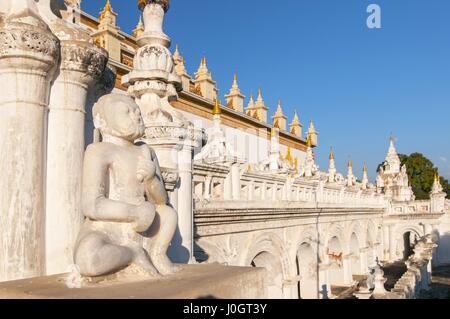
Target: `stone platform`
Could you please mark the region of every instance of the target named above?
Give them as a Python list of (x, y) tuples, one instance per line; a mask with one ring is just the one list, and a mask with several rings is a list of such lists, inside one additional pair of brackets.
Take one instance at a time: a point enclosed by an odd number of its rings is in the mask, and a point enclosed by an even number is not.
[(214, 264), (199, 264), (197, 265), (182, 265), (183, 270), (176, 274), (167, 276), (162, 279), (132, 280), (134, 279), (117, 281), (118, 280), (105, 281), (77, 289), (68, 289), (65, 283), (67, 274), (44, 277), (40, 277), (0, 283), (0, 299), (188, 299), (209, 298), (232, 299), (260, 299), (265, 297), (264, 282), (265, 272), (262, 268), (233, 267)]

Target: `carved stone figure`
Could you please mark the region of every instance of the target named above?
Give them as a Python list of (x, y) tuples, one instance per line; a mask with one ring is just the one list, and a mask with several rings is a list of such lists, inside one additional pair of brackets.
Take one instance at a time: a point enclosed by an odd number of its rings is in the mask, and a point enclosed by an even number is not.
[[(110, 94), (102, 97), (93, 109), (94, 125), (101, 135), (102, 141), (91, 145), (86, 149), (83, 177), (83, 212), (86, 218), (77, 240), (74, 256), (74, 260), (82, 275), (92, 277), (108, 275), (127, 268), (156, 276), (175, 272), (178, 268), (167, 257), (166, 252), (177, 226), (177, 212), (168, 203), (168, 196), (163, 183), (158, 162), (154, 152), (146, 145), (135, 145), (134, 141), (143, 135), (144, 127), (139, 108), (131, 98), (121, 95)], [(142, 247), (143, 237), (152, 237), (151, 244), (147, 251)]]

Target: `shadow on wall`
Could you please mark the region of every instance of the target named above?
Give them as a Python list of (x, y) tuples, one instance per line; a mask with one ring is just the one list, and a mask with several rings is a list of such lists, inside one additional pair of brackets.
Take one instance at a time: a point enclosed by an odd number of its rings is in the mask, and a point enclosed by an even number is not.
[[(186, 264), (189, 262), (190, 256), (189, 250), (182, 245), (182, 238), (179, 227), (177, 227), (176, 231), (173, 238), (170, 246), (168, 250), (168, 255), (171, 260), (176, 263)], [(195, 252), (195, 247), (194, 250)]]

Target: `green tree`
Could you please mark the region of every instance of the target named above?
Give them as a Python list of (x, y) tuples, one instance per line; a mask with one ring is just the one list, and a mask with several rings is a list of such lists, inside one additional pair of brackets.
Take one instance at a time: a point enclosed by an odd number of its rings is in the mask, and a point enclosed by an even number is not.
[[(399, 154), (399, 157), (401, 161), (401, 166), (406, 165), (407, 169), (407, 173), (414, 193), (416, 197), (416, 199), (420, 200), (429, 199), (429, 194), (431, 191), (434, 180), (435, 174), (438, 170), (432, 162), (421, 153), (413, 153), (409, 155)], [(445, 192), (450, 198), (450, 188), (449, 181), (441, 176), (440, 180)], [(378, 171), (382, 165), (381, 163), (378, 167)]]

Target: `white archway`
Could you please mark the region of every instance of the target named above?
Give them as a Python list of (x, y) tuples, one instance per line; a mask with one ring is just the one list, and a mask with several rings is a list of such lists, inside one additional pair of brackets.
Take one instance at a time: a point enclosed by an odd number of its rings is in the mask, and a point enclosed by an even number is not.
[(250, 239), (251, 244), (244, 261), (243, 265), (257, 267), (265, 268), (267, 273), (266, 281), (267, 293), (267, 297), (271, 299), (277, 299), (286, 297), (284, 294), (284, 282), (286, 279), (286, 275), (288, 272), (288, 262), (286, 258), (287, 255), (284, 250), (282, 242), (275, 234), (270, 233), (266, 233), (254, 238), (254, 237)]

